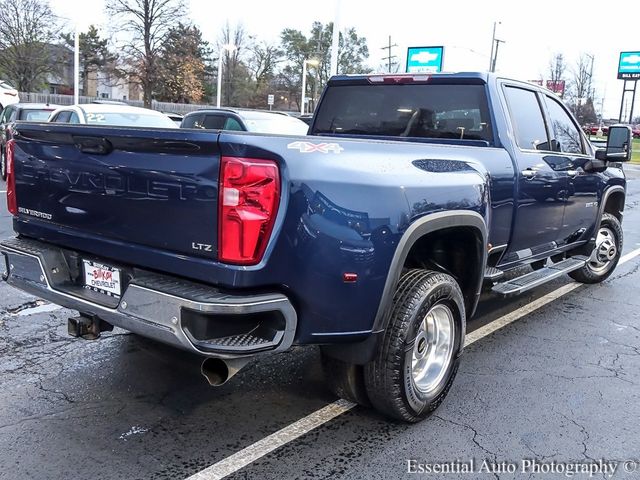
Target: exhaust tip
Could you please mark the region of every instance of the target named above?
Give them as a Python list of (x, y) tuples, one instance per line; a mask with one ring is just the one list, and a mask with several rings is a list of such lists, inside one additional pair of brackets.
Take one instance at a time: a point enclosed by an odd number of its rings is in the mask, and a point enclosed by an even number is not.
[(201, 372), (211, 386), (219, 386), (223, 385), (232, 377), (236, 374), (250, 361), (252, 357), (240, 357), (242, 358), (237, 358), (225, 360), (218, 358), (206, 358), (201, 365)]
[(206, 358), (201, 365), (201, 372), (211, 386), (220, 386), (227, 382), (230, 377), (229, 373), (229, 369), (227, 365), (223, 360), (215, 358)]

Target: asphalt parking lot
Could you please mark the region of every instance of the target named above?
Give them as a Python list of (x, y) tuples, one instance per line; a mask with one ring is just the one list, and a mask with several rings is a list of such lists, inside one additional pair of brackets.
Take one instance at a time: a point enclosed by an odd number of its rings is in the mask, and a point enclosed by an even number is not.
[[(475, 330), (450, 395), (432, 417), (417, 425), (394, 424), (368, 409), (355, 407), (245, 466), (238, 460), (225, 463), (231, 479), (338, 478), (382, 479), (407, 477), (458, 478), (458, 473), (409, 473), (424, 464), (474, 461), (477, 468), (485, 459), (501, 471), (474, 473), (463, 478), (566, 478), (566, 473), (544, 473), (545, 464), (615, 462), (614, 478), (638, 478), (640, 470), (640, 255), (632, 256), (640, 247), (640, 167), (627, 168), (629, 184), (623, 225), (625, 233), (625, 260), (610, 279), (599, 285), (574, 287), (566, 276), (532, 293), (507, 301), (487, 294), (469, 330)], [(0, 287), (0, 479), (184, 479), (220, 462), (337, 400), (324, 387), (317, 349), (297, 349), (252, 363), (223, 387), (210, 388), (199, 374), (199, 359), (118, 330), (95, 341), (75, 340), (66, 335), (66, 319), (72, 312), (34, 303), (35, 299), (2, 283)], [(0, 217), (0, 236), (11, 236), (11, 220), (3, 205)], [(497, 318), (500, 324), (518, 318), (492, 334), (483, 335)], [(200, 478), (219, 478), (221, 469), (208, 469)], [(531, 461), (531, 470), (521, 471), (522, 460)], [(594, 478), (610, 478), (612, 472), (598, 472)], [(520, 465), (516, 472), (509, 472), (511, 462)], [(585, 472), (573, 478), (591, 478)]]

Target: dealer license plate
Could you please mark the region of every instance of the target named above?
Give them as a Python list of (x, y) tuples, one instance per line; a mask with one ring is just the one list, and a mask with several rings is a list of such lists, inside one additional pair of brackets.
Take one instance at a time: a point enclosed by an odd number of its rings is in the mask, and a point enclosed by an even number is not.
[(120, 271), (116, 268), (101, 264), (93, 261), (83, 260), (85, 277), (85, 288), (111, 296), (120, 298), (121, 290)]

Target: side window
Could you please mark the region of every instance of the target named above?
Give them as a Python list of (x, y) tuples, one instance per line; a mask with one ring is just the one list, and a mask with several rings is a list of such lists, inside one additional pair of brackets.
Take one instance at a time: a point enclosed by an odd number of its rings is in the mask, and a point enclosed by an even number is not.
[(4, 109), (0, 115), (0, 123), (2, 124), (6, 123), (7, 116), (8, 110), (9, 112), (9, 107), (8, 107)]
[(53, 121), (57, 123), (68, 123), (72, 112), (68, 111), (63, 111), (58, 113), (58, 114)]
[(241, 125), (235, 118), (231, 117), (228, 117), (224, 125), (224, 130), (241, 131), (245, 130), (244, 129)]
[(72, 112), (70, 116), (69, 123), (74, 124), (79, 124), (80, 122), (79, 118), (76, 112)]
[(203, 127), (206, 129), (213, 129), (220, 130), (224, 128), (226, 117), (221, 115), (206, 115), (204, 121)]
[(17, 109), (15, 108), (11, 108), (9, 113), (7, 114), (8, 118), (8, 122), (12, 122), (16, 120), (17, 114)]
[(203, 128), (202, 123), (203, 115), (193, 114), (195, 115), (187, 115), (183, 120), (180, 126), (182, 128)]
[(584, 153), (579, 129), (576, 126), (569, 115), (559, 102), (550, 97), (546, 97), (546, 100), (549, 114), (552, 134), (554, 138), (552, 142), (553, 150), (565, 153), (576, 154), (580, 154)]
[(535, 92), (517, 87), (505, 87), (505, 93), (508, 103), (510, 116), (514, 127), (517, 143), (520, 148), (526, 150), (549, 150), (548, 140), (542, 111)]

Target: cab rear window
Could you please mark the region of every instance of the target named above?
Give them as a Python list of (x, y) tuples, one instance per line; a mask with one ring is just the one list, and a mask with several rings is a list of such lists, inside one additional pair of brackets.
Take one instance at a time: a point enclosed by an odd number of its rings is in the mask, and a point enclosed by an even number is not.
[(490, 117), (484, 85), (408, 84), (368, 85), (334, 85), (328, 88), (317, 113), (313, 134), (335, 134), (419, 138), (435, 138), (492, 141)]

